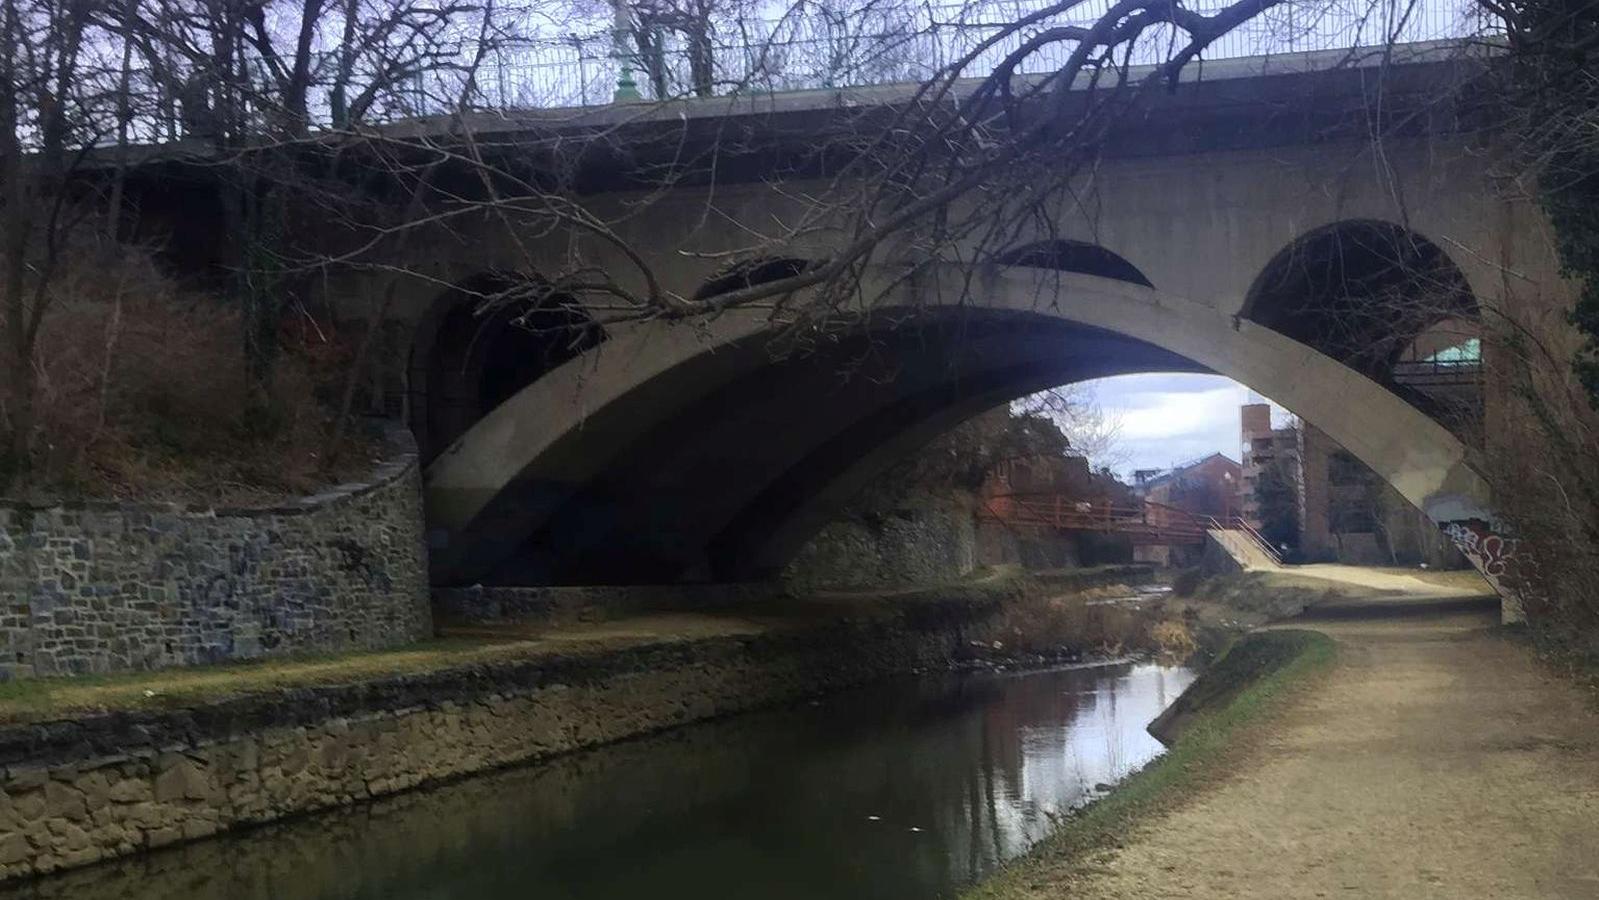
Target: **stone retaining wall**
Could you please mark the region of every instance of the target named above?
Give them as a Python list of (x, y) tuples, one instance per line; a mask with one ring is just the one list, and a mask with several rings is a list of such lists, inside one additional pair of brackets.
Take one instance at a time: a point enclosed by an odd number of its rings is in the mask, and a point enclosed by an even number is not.
[(857, 589), (947, 582), (972, 572), (977, 564), (975, 521), (969, 508), (949, 498), (915, 498), (921, 502), (888, 509), (855, 510), (828, 524), (797, 553), (783, 574), (784, 581), (798, 589)]
[(555, 625), (603, 621), (650, 613), (719, 610), (757, 606), (787, 596), (783, 585), (776, 582), (597, 586), (498, 586), (442, 587), (433, 589), (434, 616), (442, 623), (494, 624), (503, 623)]
[(0, 678), (118, 672), (222, 662), (301, 652), (391, 647), (431, 635), (418, 464), (407, 434), (391, 433), (389, 461), (365, 481), (271, 508), (219, 509), (109, 503), (38, 506), (0, 503)]
[(902, 601), (894, 614), (748, 636), (649, 645), (637, 649), (546, 658), (235, 699), (173, 712), (116, 713), (74, 721), (0, 727), (0, 880), (40, 874), (201, 838), (224, 830), (364, 800), (424, 784), (694, 721), (858, 684), (889, 673), (946, 664), (979, 638), (1013, 588), (1001, 585), (973, 595), (931, 594)]

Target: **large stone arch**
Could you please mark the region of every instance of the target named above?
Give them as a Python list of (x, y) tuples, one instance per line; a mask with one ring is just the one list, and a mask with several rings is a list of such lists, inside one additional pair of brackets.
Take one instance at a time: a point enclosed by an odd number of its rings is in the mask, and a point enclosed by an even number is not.
[[(862, 348), (887, 347), (902, 366), (895, 377), (838, 381), (837, 372), (804, 371), (805, 360), (827, 355), (775, 353), (774, 342), (793, 338), (770, 327), (765, 310), (743, 309), (702, 324), (639, 324), (613, 334), (607, 344), (559, 367), (487, 415), (427, 469), (427, 486), (438, 579), (458, 583), (492, 576), (509, 558), (592, 559), (596, 566), (536, 566), (510, 576), (551, 581), (630, 578), (623, 560), (638, 562), (635, 578), (753, 576), (772, 569), (860, 483), (905, 450), (973, 412), (1051, 384), (1137, 371), (1213, 371), (1255, 387), (1323, 429), (1440, 523), (1487, 517), (1487, 493), (1458, 439), (1367, 377), (1270, 329), (1150, 287), (1088, 275), (989, 264), (974, 271), (949, 264), (906, 278), (899, 271), (872, 271), (865, 295), (882, 297), (854, 336)], [(938, 321), (932, 331), (891, 324)], [(671, 540), (637, 539), (663, 533)]]

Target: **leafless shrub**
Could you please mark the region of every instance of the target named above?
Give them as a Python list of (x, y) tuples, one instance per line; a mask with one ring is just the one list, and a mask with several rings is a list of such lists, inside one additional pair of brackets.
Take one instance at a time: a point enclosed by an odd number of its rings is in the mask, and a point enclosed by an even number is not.
[(1193, 639), (1182, 622), (1169, 618), (1159, 603), (1115, 602), (1132, 594), (1132, 590), (1124, 585), (1111, 585), (1063, 595), (1047, 595), (1035, 587), (1005, 608), (994, 630), (1000, 642), (1000, 653), (1049, 656), (1064, 653), (1095, 653), (1113, 656), (1131, 652), (1180, 653)]
[[(55, 288), (63, 294), (39, 335), (37, 464), (19, 494), (34, 501), (66, 496), (132, 497), (208, 503), (249, 502), (309, 489), (327, 479), (317, 457), (328, 414), (315, 395), (316, 372), (336, 350), (326, 343), (291, 350), (275, 373), (264, 408), (243, 402), (251, 390), (245, 357), (238, 350), (239, 312), (210, 296), (182, 291), (155, 270), (146, 253), (104, 242), (84, 242), (74, 247), (73, 263), (64, 266)], [(350, 453), (351, 467), (368, 465), (369, 455)]]
[(1549, 637), (1588, 644), (1586, 650), (1599, 658), (1599, 645), (1591, 644), (1599, 630), (1599, 463), (1599, 416), (1587, 403), (1562, 343), (1571, 335), (1556, 323), (1506, 319), (1490, 330), (1494, 416), (1498, 426), (1483, 451), (1483, 472), (1490, 484), (1498, 509), (1518, 541), (1514, 577), (1527, 585), (1530, 621)]

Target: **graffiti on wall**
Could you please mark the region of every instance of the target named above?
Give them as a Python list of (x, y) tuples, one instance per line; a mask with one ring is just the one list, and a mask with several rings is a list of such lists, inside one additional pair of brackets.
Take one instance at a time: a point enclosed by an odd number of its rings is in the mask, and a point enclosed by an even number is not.
[(1506, 535), (1490, 521), (1481, 517), (1470, 517), (1440, 523), (1440, 527), (1459, 550), (1490, 583), (1501, 597), (1522, 607), (1517, 612), (1523, 612), (1532, 598), (1526, 594), (1532, 562), (1529, 556), (1520, 552), (1520, 540)]
[(1514, 578), (1517, 565), (1517, 539), (1498, 534), (1489, 522), (1479, 517), (1443, 523), (1441, 527), (1457, 548), (1487, 577), (1496, 581), (1507, 577)]

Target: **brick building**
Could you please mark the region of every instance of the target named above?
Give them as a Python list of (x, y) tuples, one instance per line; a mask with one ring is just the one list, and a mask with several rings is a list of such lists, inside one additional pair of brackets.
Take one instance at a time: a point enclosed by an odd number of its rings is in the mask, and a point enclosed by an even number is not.
[[(1213, 518), (1224, 522), (1240, 514), (1243, 497), (1240, 492), (1242, 468), (1238, 462), (1219, 452), (1168, 470), (1140, 470), (1134, 473), (1133, 492), (1147, 502), (1182, 510), (1202, 519)], [(1135, 548), (1135, 558), (1139, 561), (1170, 565), (1190, 563), (1198, 560), (1167, 545), (1146, 545)]]
[(1197, 516), (1224, 520), (1240, 514), (1242, 499), (1240, 492), (1242, 465), (1219, 452), (1168, 470), (1141, 470), (1135, 473), (1134, 493), (1150, 502), (1183, 510)]
[[(1413, 565), (1424, 563), (1434, 567), (1452, 567), (1464, 564), (1457, 552), (1426, 516), (1406, 501), (1388, 483), (1320, 430), (1302, 421), (1274, 429), (1268, 404), (1248, 404), (1241, 408), (1242, 474), (1242, 517), (1252, 526), (1289, 545), (1289, 558), (1371, 565)], [(1270, 500), (1270, 492), (1286, 487), (1291, 494), (1292, 534), (1282, 535), (1282, 496)]]

